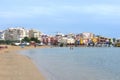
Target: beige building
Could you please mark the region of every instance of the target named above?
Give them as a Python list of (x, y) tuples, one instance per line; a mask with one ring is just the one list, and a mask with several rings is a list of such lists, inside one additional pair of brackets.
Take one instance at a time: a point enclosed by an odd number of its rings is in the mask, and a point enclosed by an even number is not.
[(41, 38), (42, 34), (40, 31), (35, 30), (31, 29), (30, 31), (29, 29), (29, 37), (32, 38), (30, 37), (38, 38), (38, 40), (39, 40), (43, 39)]
[(67, 38), (67, 44), (74, 44), (75, 43), (75, 39), (71, 38)]
[(5, 40), (13, 40), (11, 41), (17, 40), (21, 40), (25, 37), (28, 37), (29, 36), (28, 32), (29, 34), (29, 31), (23, 28), (18, 28), (20, 27), (16, 28), (9, 28), (6, 30), (5, 31)]

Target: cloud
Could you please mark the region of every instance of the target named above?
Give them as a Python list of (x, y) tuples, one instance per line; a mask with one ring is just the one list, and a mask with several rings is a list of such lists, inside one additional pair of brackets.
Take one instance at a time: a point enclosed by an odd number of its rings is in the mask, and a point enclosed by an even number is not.
[(98, 15), (105, 16), (120, 16), (120, 6), (118, 5), (104, 5), (102, 4), (96, 5), (92, 4), (94, 5), (60, 5), (44, 6), (29, 6), (17, 8), (17, 7), (13, 9), (8, 10), (6, 9), (1, 11), (0, 13), (0, 17), (7, 18), (20, 18), (25, 17), (23, 18), (28, 17), (43, 16), (60, 16), (66, 14), (71, 14), (75, 15), (77, 14), (78, 16), (82, 14), (87, 15), (95, 15), (100, 16)]
[(70, 10), (77, 13), (91, 14), (102, 15), (120, 15), (120, 6), (116, 5), (82, 5), (80, 6), (65, 6), (63, 7), (67, 10)]
[(14, 6), (7, 8), (8, 7), (0, 8), (0, 17), (7, 18), (21, 18), (25, 17), (23, 18), (35, 17), (38, 16), (36, 17), (41, 16), (47, 15), (45, 16), (50, 16), (54, 14), (54, 11), (56, 11), (55, 6), (51, 7), (53, 6)]

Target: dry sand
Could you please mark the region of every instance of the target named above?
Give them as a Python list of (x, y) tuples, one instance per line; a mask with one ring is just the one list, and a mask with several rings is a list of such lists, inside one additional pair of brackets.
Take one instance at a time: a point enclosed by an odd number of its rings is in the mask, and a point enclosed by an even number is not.
[(20, 48), (19, 46), (9, 46), (7, 47), (9, 48), (0, 50), (0, 80), (45, 80), (45, 78), (43, 76), (32, 62), (29, 58), (26, 57), (19, 54), (16, 54), (17, 51), (25, 49), (29, 49), (34, 48), (33, 46), (31, 47)]

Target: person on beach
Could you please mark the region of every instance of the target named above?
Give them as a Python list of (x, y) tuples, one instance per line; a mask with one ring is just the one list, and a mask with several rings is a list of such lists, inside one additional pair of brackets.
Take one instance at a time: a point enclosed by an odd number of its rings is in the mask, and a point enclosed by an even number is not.
[(35, 49), (36, 47), (36, 42), (34, 45)]
[(70, 50), (73, 50), (73, 46), (70, 46)]
[(21, 48), (24, 48), (24, 44), (21, 44)]

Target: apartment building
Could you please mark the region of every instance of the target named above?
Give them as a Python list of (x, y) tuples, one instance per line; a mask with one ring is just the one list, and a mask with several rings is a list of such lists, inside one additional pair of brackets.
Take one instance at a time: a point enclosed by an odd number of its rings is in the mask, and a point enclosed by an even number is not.
[(5, 31), (5, 40), (11, 40), (12, 41), (17, 40), (21, 40), (25, 37), (28, 37), (29, 35), (29, 31), (23, 28), (18, 28), (20, 27), (16, 28), (9, 28), (6, 30)]
[(90, 39), (94, 38), (94, 34), (93, 33), (85, 32), (83, 33), (82, 34), (83, 39)]
[(32, 38), (30, 37), (39, 38), (37, 39), (41, 41), (42, 39), (42, 33), (41, 32), (37, 30), (32, 29), (30, 30), (29, 31), (29, 37)]

